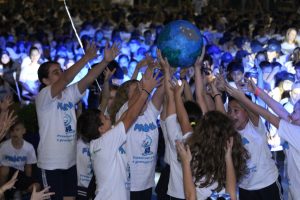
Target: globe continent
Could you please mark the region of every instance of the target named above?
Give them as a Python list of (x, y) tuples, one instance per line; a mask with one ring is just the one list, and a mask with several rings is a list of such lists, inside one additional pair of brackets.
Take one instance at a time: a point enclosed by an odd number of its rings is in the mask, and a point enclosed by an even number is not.
[(163, 56), (167, 58), (169, 62), (172, 67), (189, 67), (193, 65), (197, 58), (201, 53), (203, 42), (202, 36), (199, 29), (196, 26), (189, 22), (184, 20), (177, 20), (171, 22), (164, 27), (160, 33), (158, 37), (158, 41), (157, 46), (161, 51)]

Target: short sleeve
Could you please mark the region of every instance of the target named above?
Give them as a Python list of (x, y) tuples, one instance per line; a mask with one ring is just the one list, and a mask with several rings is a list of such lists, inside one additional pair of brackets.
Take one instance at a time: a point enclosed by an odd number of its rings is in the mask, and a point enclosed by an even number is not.
[(176, 140), (182, 140), (182, 133), (181, 128), (177, 120), (177, 115), (175, 114), (168, 116), (165, 121), (166, 121), (166, 127), (169, 140), (171, 148), (176, 150)]
[(294, 125), (284, 120), (280, 120), (278, 131), (279, 136), (286, 141), (292, 146), (299, 151), (300, 151), (300, 126)]
[(125, 129), (123, 122), (119, 122), (116, 126), (107, 132), (102, 135), (102, 136), (95, 140), (92, 140), (90, 146), (90, 150), (92, 154), (96, 153), (98, 151), (102, 150), (106, 151), (108, 150), (111, 152), (117, 152), (119, 147), (125, 142), (127, 137)]
[(28, 152), (26, 164), (33, 164), (37, 163), (37, 160), (35, 151), (32, 145), (30, 144), (28, 144)]
[(55, 99), (51, 97), (51, 86), (46, 86), (48, 87), (43, 88), (39, 93), (36, 99), (36, 105), (37, 109), (41, 109), (41, 110), (49, 105), (49, 104)]

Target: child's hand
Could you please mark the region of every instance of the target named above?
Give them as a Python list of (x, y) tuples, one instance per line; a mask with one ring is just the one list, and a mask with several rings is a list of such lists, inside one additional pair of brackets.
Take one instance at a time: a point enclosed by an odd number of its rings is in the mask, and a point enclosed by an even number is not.
[(108, 43), (107, 42), (104, 50), (104, 59), (106, 62), (110, 62), (115, 59), (115, 58), (120, 52), (120, 48), (121, 48), (119, 43), (114, 43), (111, 48), (108, 47)]
[(31, 199), (29, 200), (38, 200), (49, 199), (50, 197), (51, 196), (55, 194), (54, 192), (48, 192), (50, 188), (50, 186), (49, 186), (38, 192), (36, 191), (36, 187), (35, 184), (33, 187), (33, 191), (31, 197)]
[(225, 160), (229, 159), (230, 158), (231, 158), (232, 153), (233, 141), (233, 137), (231, 137), (227, 140), (226, 145), (225, 149), (224, 147), (225, 151)]
[(192, 157), (189, 146), (188, 145), (184, 146), (184, 144), (180, 141), (176, 141), (176, 146), (177, 152), (180, 157), (182, 163), (190, 163), (192, 159)]
[(0, 141), (4, 138), (6, 133), (13, 124), (15, 121), (17, 117), (18, 116), (14, 115), (14, 111), (10, 111), (12, 112), (1, 112), (0, 115)]
[(3, 185), (2, 185), (0, 189), (4, 192), (12, 188), (13, 188), (14, 185), (17, 180), (17, 178), (19, 171), (16, 171), (10, 180)]
[(237, 99), (239, 99), (243, 97), (244, 95), (245, 94), (241, 91), (235, 88), (234, 88), (228, 84), (226, 84), (225, 87), (227, 93), (231, 96)]
[(170, 78), (170, 65), (167, 58), (163, 58), (160, 50), (158, 48), (157, 50), (157, 54), (159, 62), (163, 70), (166, 77)]
[(184, 82), (183, 82), (180, 80), (173, 80), (175, 81), (171, 81), (171, 86), (172, 86), (171, 88), (173, 91), (176, 97), (177, 96), (181, 96), (183, 92), (184, 88)]
[(254, 94), (257, 87), (253, 80), (251, 79), (253, 78), (249, 79), (248, 83), (247, 84), (248, 91)]
[(88, 42), (86, 50), (85, 55), (88, 59), (89, 60), (90, 60), (96, 57), (97, 55), (97, 50), (96, 45), (93, 41), (92, 43)]
[(160, 73), (156, 73), (153, 77), (153, 75), (144, 76), (146, 75), (143, 76), (142, 81), (142, 88), (148, 92), (150, 94), (153, 89), (160, 84), (160, 83), (162, 79), (163, 78), (159, 78), (157, 81), (157, 78), (159, 74)]
[(107, 67), (104, 71), (104, 77), (105, 75), (104, 79), (104, 83), (105, 82), (109, 81), (113, 74), (115, 73), (116, 69), (115, 67), (112, 71), (108, 68)]

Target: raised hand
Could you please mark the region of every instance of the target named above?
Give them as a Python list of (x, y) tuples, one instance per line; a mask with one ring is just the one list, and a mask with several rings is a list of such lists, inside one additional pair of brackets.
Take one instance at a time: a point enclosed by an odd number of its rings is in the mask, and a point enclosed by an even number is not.
[(180, 157), (181, 162), (186, 163), (190, 163), (190, 162), (192, 159), (192, 157), (190, 149), (188, 145), (185, 146), (181, 141), (176, 141), (176, 146), (177, 152)]
[(88, 42), (87, 45), (85, 53), (85, 56), (90, 60), (96, 57), (97, 55), (97, 50), (98, 50), (95, 43), (93, 41), (92, 43)]
[(116, 70), (116, 69), (115, 67), (112, 71), (107, 67), (104, 71), (104, 82), (109, 81), (111, 77), (112, 77)]
[(153, 75), (147, 76), (143, 76), (142, 81), (141, 79), (142, 83), (142, 88), (148, 92), (150, 94), (153, 89), (160, 84), (160, 83), (162, 79), (163, 78), (161, 78), (157, 80), (158, 74), (160, 73), (156, 73), (153, 77)]
[(8, 110), (9, 106), (11, 106), (13, 103), (13, 97), (10, 95), (8, 95), (4, 97), (2, 101), (1, 99), (0, 106), (1, 113), (2, 112), (6, 112)]
[(171, 83), (171, 88), (173, 91), (176, 97), (177, 96), (181, 96), (183, 92), (184, 88), (184, 82), (183, 82), (180, 80), (172, 80)]
[(232, 153), (233, 141), (233, 137), (230, 137), (226, 142), (226, 147), (224, 147), (225, 151), (225, 159), (227, 159), (231, 157)]
[(10, 180), (0, 187), (0, 189), (1, 189), (3, 193), (8, 190), (14, 187), (14, 185), (17, 180), (17, 178), (19, 171), (16, 171)]
[(247, 85), (248, 91), (254, 94), (255, 94), (255, 91), (257, 87), (252, 78), (248, 80)]
[(49, 192), (50, 186), (49, 186), (38, 192), (36, 191), (36, 187), (34, 184), (33, 188), (33, 192), (32, 192), (30, 200), (38, 200), (49, 199), (52, 195), (56, 194), (53, 192)]
[(119, 43), (115, 43), (109, 48), (108, 42), (107, 41), (104, 51), (104, 59), (106, 62), (110, 62), (115, 59), (116, 56), (120, 53), (120, 49), (121, 47)]
[(10, 111), (12, 112), (1, 112), (0, 115), (0, 142), (5, 136), (5, 135), (9, 129), (13, 124), (15, 121), (17, 117), (18, 116), (14, 115), (14, 111)]
[(227, 93), (231, 96), (237, 99), (238, 99), (244, 96), (244, 93), (238, 89), (234, 88), (228, 84), (226, 84), (225, 87)]

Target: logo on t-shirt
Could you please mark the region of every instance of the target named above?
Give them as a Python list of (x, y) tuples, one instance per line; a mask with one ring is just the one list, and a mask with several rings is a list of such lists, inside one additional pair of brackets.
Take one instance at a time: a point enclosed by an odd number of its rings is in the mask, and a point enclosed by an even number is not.
[(126, 144), (126, 140), (119, 148), (119, 150), (118, 148), (119, 153), (124, 154), (126, 153), (124, 146)]
[(153, 154), (153, 152), (151, 152), (152, 137), (151, 139), (151, 137), (147, 135), (145, 140), (144, 140), (142, 144), (142, 149), (143, 147), (144, 151), (142, 155), (144, 156)]
[(157, 128), (155, 124), (152, 122), (149, 124), (138, 124), (140, 123), (135, 124), (134, 129), (134, 131), (144, 132), (148, 132), (156, 129)]
[(245, 145), (250, 143), (248, 139), (244, 137), (242, 137), (242, 141), (243, 145)]
[(71, 116), (69, 114), (65, 114), (64, 119), (65, 132), (66, 134), (70, 133), (74, 133), (75, 132), (72, 128), (71, 124), (72, 120)]

